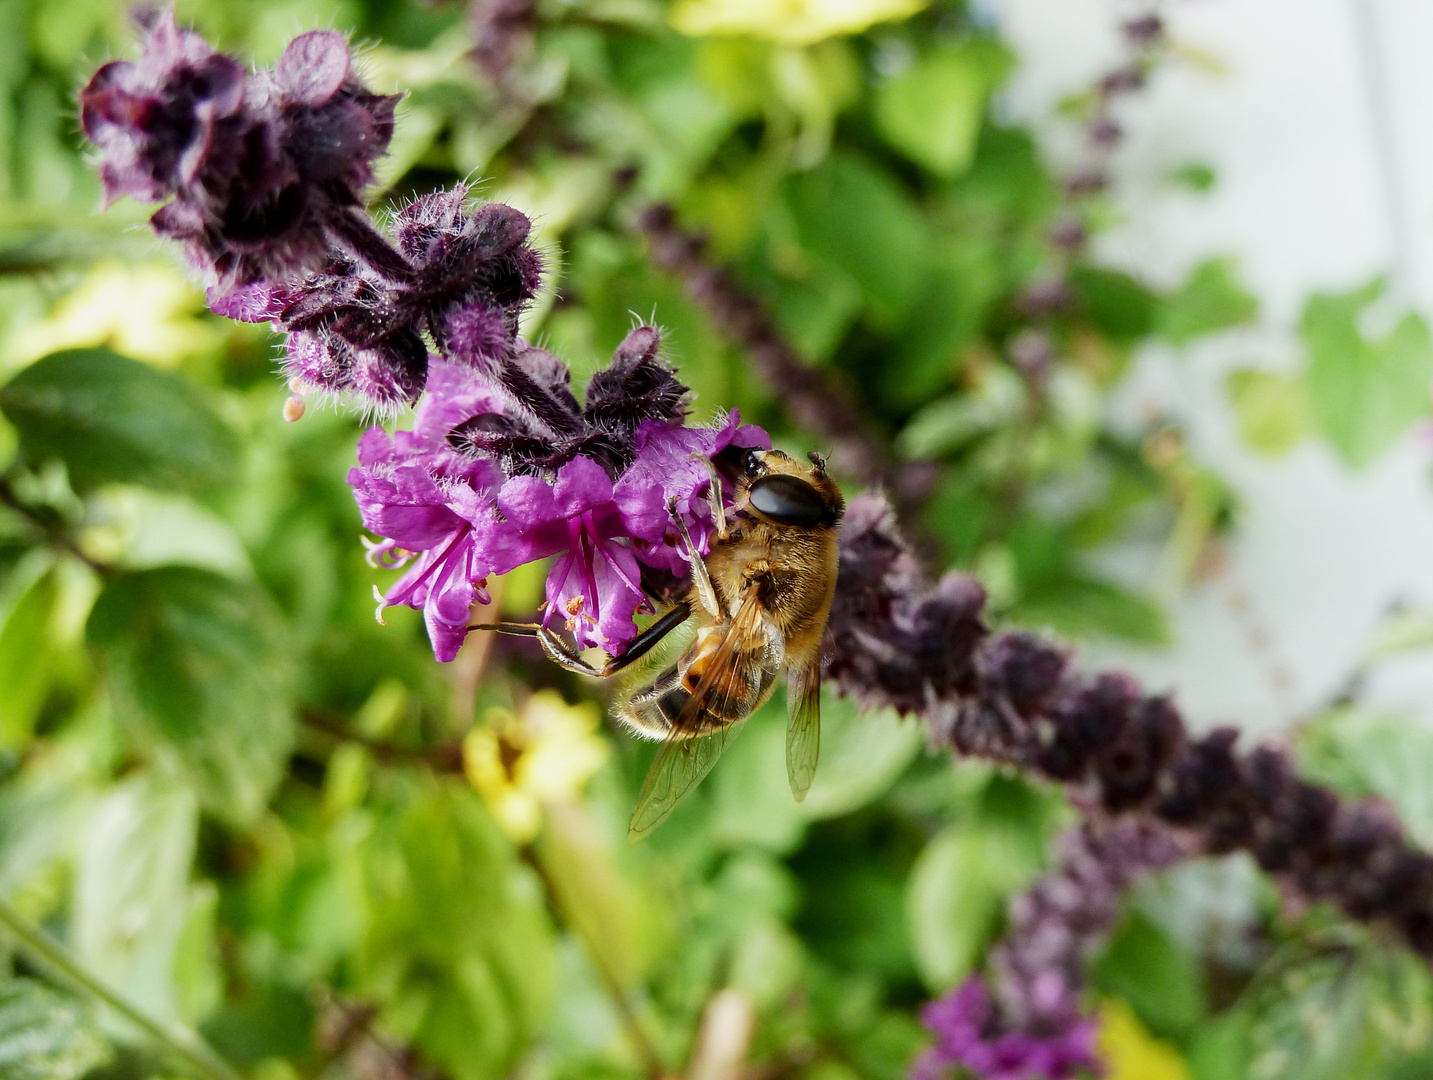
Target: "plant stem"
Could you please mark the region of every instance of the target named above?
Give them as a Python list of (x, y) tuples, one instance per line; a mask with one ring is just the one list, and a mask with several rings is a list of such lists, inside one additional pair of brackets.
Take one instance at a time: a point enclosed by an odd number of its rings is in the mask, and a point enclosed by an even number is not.
[(94, 559), (79, 548), (65, 524), (57, 518), (46, 516), (19, 498), (14, 489), (10, 476), (0, 476), (0, 504), (9, 508), (19, 515), (40, 534), (44, 542), (59, 551), (77, 559), (102, 576), (107, 576), (113, 572), (113, 568)]
[(61, 981), (103, 1002), (166, 1049), (185, 1062), (204, 1080), (243, 1080), (241, 1074), (217, 1055), (195, 1031), (176, 1023), (166, 1024), (152, 1018), (127, 1001), (86, 970), (59, 945), (5, 900), (0, 897), (0, 922), (12, 933), (29, 957), (51, 972)]
[[(600, 948), (590, 939), (578, 920), (566, 918), (566, 922), (581, 945), (610, 1000), (627, 1035), (642, 1062), (647, 1080), (662, 1080), (667, 1074), (660, 1055), (644, 1028), (619, 978), (607, 962)], [(566, 901), (539, 854), (530, 845), (520, 849), (520, 856), (536, 873), (555, 912), (561, 916), (567, 915)]]

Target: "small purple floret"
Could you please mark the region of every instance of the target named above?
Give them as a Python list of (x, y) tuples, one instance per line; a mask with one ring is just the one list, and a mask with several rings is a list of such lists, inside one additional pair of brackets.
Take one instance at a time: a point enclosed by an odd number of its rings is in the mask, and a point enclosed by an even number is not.
[(1080, 1019), (1064, 1028), (1039, 1036), (1002, 1030), (983, 979), (973, 976), (945, 997), (925, 1006), (921, 1019), (936, 1037), (936, 1043), (918, 1059), (911, 1071), (911, 1080), (948, 1080), (958, 1067), (982, 1080), (1075, 1080), (1102, 1073), (1095, 1046), (1096, 1029), (1094, 1019)]

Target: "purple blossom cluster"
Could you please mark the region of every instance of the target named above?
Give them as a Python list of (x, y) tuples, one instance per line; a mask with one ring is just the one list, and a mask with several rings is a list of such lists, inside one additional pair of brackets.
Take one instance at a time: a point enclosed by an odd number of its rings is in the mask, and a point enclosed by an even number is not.
[[(653, 578), (690, 572), (671, 507), (686, 525), (700, 554), (706, 554), (714, 528), (709, 495), (711, 475), (702, 458), (717, 458), (729, 447), (770, 447), (761, 429), (740, 425), (736, 413), (713, 427), (684, 427), (686, 392), (659, 357), (656, 329), (642, 325), (625, 338), (612, 365), (592, 376), (581, 408), (567, 385), (567, 368), (549, 353), (519, 341), (510, 362), (541, 389), (540, 408), (516, 407), (501, 384), (462, 364), (434, 357), (412, 430), (390, 434), (378, 426), (366, 432), (359, 443), (359, 464), (349, 475), (366, 527), (383, 539), (369, 550), (372, 563), (383, 567), (412, 566), (379, 600), (379, 609), (402, 604), (422, 610), (438, 660), (453, 660), (466, 636), (471, 605), (487, 601), (486, 578), (537, 560), (557, 556), (548, 580), (541, 622), (562, 624), (580, 644), (619, 654), (637, 631), (633, 616), (652, 608)], [(561, 418), (562, 437), (547, 427)]]
[(385, 235), (363, 208), (362, 194), (392, 134), (395, 98), (372, 93), (355, 77), (348, 42), (335, 32), (313, 31), (296, 37), (273, 68), (251, 72), (176, 23), (171, 10), (150, 21), (140, 59), (103, 65), (80, 94), (83, 128), (98, 148), (106, 196), (166, 202), (151, 220), (158, 234), (183, 242), (216, 312), (241, 321), (268, 321), (287, 335), (285, 373), (295, 391), (343, 394), (383, 413), (418, 402), (411, 431), (367, 430), (349, 478), (366, 526), (379, 537), (369, 552), (374, 565), (407, 570), (379, 600), (378, 611), (401, 604), (422, 610), (437, 659), (452, 661), (466, 636), (471, 606), (488, 600), (487, 578), (553, 556), (541, 622), (563, 624), (578, 643), (618, 654), (637, 633), (633, 617), (689, 566), (673, 513), (686, 525), (699, 554), (706, 554), (713, 528), (708, 464), (730, 448), (771, 446), (765, 434), (732, 415), (711, 427), (686, 426), (690, 393), (661, 357), (658, 330), (640, 325), (619, 345), (612, 363), (592, 376), (579, 403), (564, 362), (519, 337), (519, 316), (541, 286), (542, 261), (529, 242), (530, 221), (508, 205), (471, 203), (465, 185), (418, 198), (395, 213)]
[(1387, 925), (1424, 957), (1433, 958), (1433, 857), (1411, 845), (1395, 815), (1380, 801), (1342, 799), (1329, 789), (1300, 779), (1286, 753), (1271, 744), (1240, 753), (1235, 728), (1218, 728), (1197, 739), (1189, 733), (1177, 708), (1165, 697), (1145, 695), (1133, 679), (1118, 672), (1084, 676), (1072, 670), (1068, 651), (1027, 632), (989, 633), (983, 621), (984, 593), (975, 581), (953, 573), (933, 585), (924, 578), (882, 498), (864, 494), (850, 501), (843, 525), (838, 585), (828, 632), (829, 672), (843, 691), (866, 703), (924, 715), (936, 740), (962, 753), (1004, 763), (1067, 785), (1089, 812), (1126, 816), (1182, 831), (1192, 851), (1210, 855), (1245, 850), (1294, 897), (1331, 902), (1356, 920)]
[(1142, 819), (1125, 819), (1098, 825), (1092, 822), (1072, 829), (1061, 839), (1058, 868), (1012, 902), (1007, 933), (990, 958), (990, 981), (975, 975), (924, 1010), (923, 1019), (937, 1040), (911, 1071), (914, 1080), (935, 1080), (958, 1066), (982, 1080), (1070, 1080), (1101, 1071), (1095, 1048), (1095, 1021), (1083, 999), (1086, 961), (1113, 928), (1124, 894), (1139, 877), (1174, 865), (1189, 855), (1189, 845), (1169, 829)]
[(1099, 1060), (1096, 1054), (1096, 1024), (1087, 1017), (1061, 1031), (1041, 1036), (1005, 1029), (984, 981), (977, 975), (966, 980), (950, 994), (926, 1005), (921, 1014), (923, 1023), (936, 1036), (936, 1043), (917, 1059), (910, 1072), (910, 1080), (950, 1080), (954, 1076), (967, 1076), (983, 1080), (1075, 1080), (1099, 1073)]

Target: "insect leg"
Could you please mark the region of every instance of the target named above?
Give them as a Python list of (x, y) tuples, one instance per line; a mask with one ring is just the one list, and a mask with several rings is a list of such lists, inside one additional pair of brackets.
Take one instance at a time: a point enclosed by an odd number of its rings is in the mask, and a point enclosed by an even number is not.
[(669, 513), (676, 523), (690, 559), (693, 580), (703, 606), (713, 618), (720, 619), (723, 614), (713, 585), (707, 572), (705, 564), (692, 541), (685, 523), (676, 510), (676, 499), (668, 499)]
[(691, 614), (690, 601), (682, 601), (674, 606), (635, 638), (621, 656), (608, 661), (599, 674), (604, 677), (616, 674), (643, 656), (675, 629), (687, 621)]
[(469, 625), (468, 630), (482, 629), (502, 634), (536, 638), (546, 654), (552, 661), (573, 672), (594, 677), (603, 677), (604, 671), (590, 665), (574, 650), (551, 630), (535, 623), (496, 622)]
[(674, 629), (687, 621), (691, 614), (690, 603), (683, 601), (675, 606), (635, 638), (622, 656), (610, 660), (600, 669), (589, 664), (556, 633), (535, 623), (518, 623), (504, 622), (469, 625), (468, 630), (483, 629), (507, 635), (533, 637), (537, 639), (550, 659), (568, 670), (593, 677), (606, 678), (619, 672), (647, 653)]
[(725, 540), (728, 534), (726, 518), (722, 493), (722, 479), (714, 463), (710, 458), (703, 455), (692, 455), (700, 458), (706, 465), (710, 478), (710, 501), (713, 518), (717, 528), (717, 539)]

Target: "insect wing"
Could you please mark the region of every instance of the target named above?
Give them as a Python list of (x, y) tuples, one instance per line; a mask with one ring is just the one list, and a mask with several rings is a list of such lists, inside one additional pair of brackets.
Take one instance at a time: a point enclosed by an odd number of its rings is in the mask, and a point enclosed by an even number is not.
[(820, 673), (819, 662), (812, 662), (803, 668), (790, 670), (788, 677), (787, 695), (788, 703), (788, 721), (786, 745), (786, 760), (789, 784), (794, 798), (799, 802), (804, 799), (813, 781), (819, 757), (820, 729)]
[(645, 778), (629, 827), (629, 842), (635, 842), (655, 829), (710, 771), (735, 734), (737, 723), (725, 720), (725, 707), (733, 692), (747, 679), (748, 654), (764, 642), (760, 636), (760, 607), (753, 589), (737, 612), (688, 701), (672, 725), (680, 732), (709, 732), (667, 739)]
[(726, 725), (707, 735), (686, 739), (670, 739), (663, 744), (645, 779), (629, 825), (629, 842), (634, 843), (644, 838), (666, 819), (675, 807), (690, 793), (711, 770), (734, 736), (739, 725)]
[(723, 721), (731, 719), (726, 707), (734, 695), (747, 683), (752, 663), (751, 655), (766, 646), (761, 627), (761, 612), (756, 590), (752, 589), (733, 618), (689, 700), (673, 724), (678, 731), (700, 731), (709, 726), (713, 717)]

